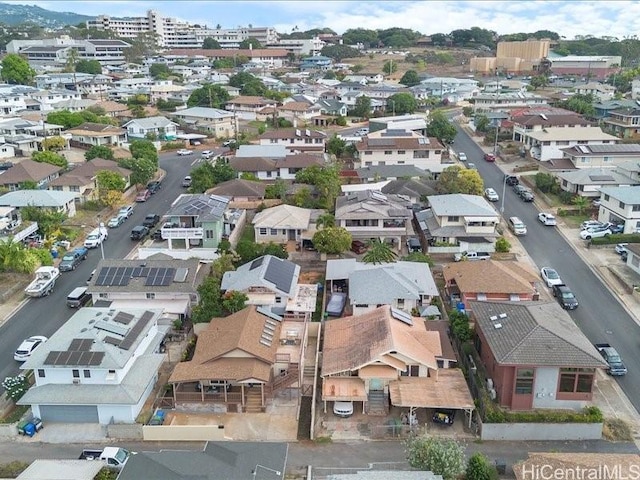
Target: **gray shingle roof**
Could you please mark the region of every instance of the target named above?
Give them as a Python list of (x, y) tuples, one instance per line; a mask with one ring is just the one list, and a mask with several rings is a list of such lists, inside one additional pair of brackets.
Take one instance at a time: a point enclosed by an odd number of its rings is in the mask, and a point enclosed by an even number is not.
[(636, 205), (640, 204), (640, 186), (632, 186), (628, 187), (604, 187), (600, 189), (601, 193), (609, 196), (626, 204), (631, 204)]
[(61, 207), (76, 198), (79, 194), (72, 192), (68, 192), (44, 190), (17, 190), (19, 191), (8, 192), (0, 197), (0, 206), (26, 207), (32, 205), (38, 207)]
[(409, 177), (428, 177), (429, 173), (413, 165), (378, 165), (376, 166), (369, 166), (361, 168), (355, 170), (359, 178), (364, 179), (372, 179), (376, 177), (383, 179), (391, 177), (398, 178)]
[(198, 222), (213, 222), (222, 219), (229, 202), (228, 198), (214, 195), (202, 194), (183, 194), (175, 200), (164, 217), (195, 216)]
[(235, 271), (226, 272), (221, 283), (221, 290), (228, 290), (243, 291), (255, 286), (263, 286), (288, 297), (293, 297), (300, 272), (300, 267), (292, 262), (269, 255), (265, 255), (241, 266)]
[(560, 179), (565, 180), (573, 184), (584, 185), (614, 185), (616, 186), (621, 184), (628, 185), (634, 185), (640, 183), (640, 181), (634, 180), (625, 175), (619, 173), (613, 169), (601, 169), (595, 168), (593, 169), (580, 169), (568, 172), (559, 172), (557, 175)]
[(481, 196), (476, 195), (458, 194), (448, 194), (444, 195), (428, 196), (428, 202), (434, 214), (439, 217), (442, 216), (497, 216), (496, 210), (492, 207), (490, 203)]
[[(605, 368), (606, 364), (599, 353), (569, 316), (556, 302), (524, 302), (519, 304), (499, 302), (469, 302), (469, 306), (497, 362), (506, 365), (526, 365), (595, 368)], [(506, 318), (499, 318), (499, 314), (506, 314)], [(497, 320), (492, 320), (491, 316), (497, 316)], [(496, 323), (502, 326), (496, 328)]]
[(124, 125), (126, 127), (131, 124), (136, 124), (142, 128), (145, 129), (164, 128), (171, 125), (177, 125), (165, 117), (161, 116), (156, 116), (154, 117), (140, 118), (134, 119)]

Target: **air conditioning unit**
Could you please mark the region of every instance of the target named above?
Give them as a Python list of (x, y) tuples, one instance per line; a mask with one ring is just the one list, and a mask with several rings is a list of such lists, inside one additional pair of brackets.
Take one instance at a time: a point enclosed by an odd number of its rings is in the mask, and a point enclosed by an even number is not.
[(73, 380), (73, 384), (75, 385), (79, 385), (81, 383), (80, 379), (74, 378)]

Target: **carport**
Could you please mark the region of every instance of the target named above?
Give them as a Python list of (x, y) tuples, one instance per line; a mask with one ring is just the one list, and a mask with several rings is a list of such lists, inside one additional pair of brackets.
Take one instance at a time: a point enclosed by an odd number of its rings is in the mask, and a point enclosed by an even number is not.
[(389, 392), (392, 405), (410, 409), (410, 415), (417, 408), (464, 410), (469, 414), (469, 427), (471, 427), (471, 417), (475, 406), (462, 371), (458, 369), (438, 369), (437, 376), (429, 377), (403, 377), (389, 383)]
[(357, 377), (337, 377), (324, 377), (322, 387), (322, 398), (324, 406), (324, 413), (326, 413), (328, 401), (363, 401), (363, 414), (365, 404), (368, 399), (363, 380)]

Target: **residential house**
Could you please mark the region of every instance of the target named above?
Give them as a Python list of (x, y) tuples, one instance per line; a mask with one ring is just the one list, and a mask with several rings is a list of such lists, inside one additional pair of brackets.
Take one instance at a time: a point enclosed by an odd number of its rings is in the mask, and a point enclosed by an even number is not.
[(332, 69), (333, 60), (328, 57), (320, 55), (314, 55), (314, 56), (302, 58), (299, 67), (300, 71), (315, 71), (313, 70), (326, 71)]
[(85, 123), (77, 127), (64, 131), (71, 136), (71, 146), (93, 146), (97, 145), (110, 146), (122, 146), (127, 140), (127, 131), (122, 128), (104, 124), (89, 123)]
[(348, 113), (348, 108), (346, 104), (336, 99), (318, 99), (316, 103), (315, 102), (315, 107), (319, 108), (321, 115), (329, 116), (333, 116), (346, 117)]
[(560, 149), (564, 158), (570, 161), (570, 165), (577, 169), (591, 169), (595, 168), (606, 169), (612, 169), (622, 164), (632, 161), (640, 161), (640, 144), (623, 143), (625, 144), (602, 144), (576, 145), (572, 147)]
[(593, 126), (593, 122), (589, 121), (582, 116), (572, 112), (558, 113), (550, 109), (551, 111), (544, 109), (537, 109), (525, 111), (517, 115), (512, 115), (508, 122), (513, 125), (513, 141), (524, 142), (524, 138), (531, 132), (539, 132), (551, 127), (570, 128), (572, 129)]
[(122, 128), (126, 128), (128, 137), (131, 138), (151, 138), (170, 141), (176, 138), (178, 124), (162, 116), (156, 116), (158, 117), (136, 118), (124, 124)]
[(624, 187), (623, 186), (611, 187), (604, 187), (600, 189), (600, 204), (598, 214), (598, 220), (604, 222), (609, 222), (617, 224), (624, 224), (624, 229), (623, 234), (640, 233), (640, 185)]
[(76, 51), (80, 60), (96, 60), (103, 65), (120, 65), (126, 63), (124, 50), (132, 46), (122, 40), (108, 39), (72, 39), (65, 35), (57, 38), (20, 40), (13, 40), (6, 45), (7, 53), (16, 53), (24, 56), (32, 66), (65, 66), (72, 51)]
[(0, 239), (4, 241), (10, 238), (17, 242), (23, 241), (30, 235), (34, 233), (38, 230), (38, 222), (23, 221), (19, 208), (15, 207), (0, 207)]
[[(481, 251), (490, 252), (495, 251), (495, 241), (498, 236), (497, 227), (500, 221), (500, 216), (490, 203), (481, 196), (462, 194), (445, 194), (426, 197), (430, 208), (416, 213), (416, 220), (419, 225), (421, 233), (429, 245), (429, 253), (438, 252), (444, 248), (443, 252)], [(446, 244), (450, 247), (436, 246)]]
[(40, 91), (28, 93), (29, 98), (37, 102), (39, 108), (32, 108), (32, 109), (44, 112), (55, 110), (53, 106), (58, 103), (71, 100), (81, 100), (81, 95), (78, 91), (62, 90), (42, 90)]
[(141, 261), (137, 259), (103, 259), (99, 262), (86, 290), (91, 294), (94, 306), (99, 300), (102, 306), (108, 306), (112, 309), (123, 310), (149, 308), (162, 310), (165, 316), (182, 319), (190, 318), (192, 308), (199, 302), (198, 285), (199, 261), (196, 257), (185, 260), (177, 260), (162, 254), (156, 254)]
[(266, 243), (273, 242), (279, 244), (285, 244), (290, 241), (294, 242), (301, 246), (304, 240), (311, 241), (316, 231), (316, 221), (318, 217), (324, 213), (324, 210), (302, 208), (285, 204), (283, 204), (262, 210), (256, 214), (252, 222), (254, 227), (254, 237), (256, 243)]
[(586, 84), (576, 85), (574, 89), (576, 94), (585, 95), (592, 95), (594, 99), (598, 101), (603, 102), (613, 99), (616, 89), (614, 86), (601, 83), (597, 82), (590, 82)]
[(326, 133), (316, 130), (291, 128), (287, 129), (278, 129), (267, 131), (259, 137), (259, 145), (284, 145), (289, 153), (307, 153), (320, 152), (324, 153), (327, 136)]
[(130, 113), (129, 109), (127, 105), (113, 101), (100, 101), (95, 105), (101, 108), (105, 111), (105, 115), (114, 118), (122, 118)]
[(229, 111), (234, 113), (239, 119), (252, 121), (257, 119), (257, 115), (259, 111), (266, 107), (276, 105), (276, 101), (257, 96), (244, 96), (240, 95), (232, 99), (226, 103), (225, 108)]
[(24, 159), (10, 168), (0, 175), (0, 186), (11, 191), (19, 190), (23, 184), (34, 182), (38, 188), (45, 188), (50, 182), (59, 177), (63, 169), (60, 167), (45, 163), (36, 162), (30, 159)]
[[(211, 478), (243, 479), (253, 472), (257, 475), (273, 474), (273, 472), (286, 472), (287, 466), (288, 444), (271, 442), (244, 442), (234, 441), (214, 442), (208, 441), (202, 450), (161, 450), (157, 452), (145, 451), (131, 456), (118, 476), (120, 480), (137, 480), (153, 473), (156, 479), (182, 478), (187, 471), (189, 475), (198, 477), (203, 480)], [(98, 462), (82, 462), (86, 463), (100, 463)], [(282, 478), (279, 476), (270, 478)]]
[(319, 155), (306, 153), (293, 154), (280, 157), (261, 157), (263, 156), (250, 157), (238, 156), (236, 151), (236, 157), (229, 158), (229, 164), (240, 176), (244, 173), (254, 174), (259, 180), (274, 180), (279, 178), (286, 180), (294, 180), (297, 172), (305, 168), (316, 165), (322, 166), (326, 163), (323, 155)]
[(85, 110), (90, 107), (95, 106), (97, 102), (97, 100), (90, 99), (77, 99), (65, 100), (57, 102), (50, 104), (51, 108), (56, 111), (61, 110), (72, 112), (80, 112)]
[(640, 181), (640, 160), (631, 160), (626, 162), (622, 163), (617, 166), (616, 171), (627, 176), (635, 181)]
[(603, 126), (605, 130), (621, 138), (632, 138), (640, 136), (640, 108), (636, 107), (627, 108), (610, 111), (608, 116), (603, 121)]
[(221, 284), (222, 292), (237, 291), (245, 293), (248, 297), (247, 304), (268, 307), (274, 313), (281, 315), (287, 310), (287, 300), (295, 297), (300, 271), (300, 266), (292, 262), (268, 254), (239, 267), (234, 271), (225, 272)]
[(267, 185), (263, 182), (238, 179), (233, 179), (228, 181), (220, 183), (206, 192), (207, 194), (219, 196), (228, 198), (230, 202), (251, 202), (264, 200), (266, 187)]
[(427, 264), (403, 261), (380, 264), (357, 262), (355, 258), (327, 260), (325, 279), (327, 283), (327, 291), (332, 292), (340, 289), (348, 291), (348, 301), (352, 315), (362, 315), (377, 308), (381, 305), (387, 305), (407, 313), (418, 312), (421, 307), (430, 305), (433, 300), (439, 297), (439, 292), (431, 272)]
[(166, 355), (157, 353), (166, 333), (171, 326), (160, 319), (161, 310), (146, 309), (129, 309), (125, 311), (106, 308), (83, 307), (61, 326), (45, 343), (41, 345), (21, 367), (24, 371), (33, 370), (35, 383), (19, 401), (19, 405), (29, 405), (34, 415), (42, 419), (46, 423), (98, 423), (104, 425), (115, 423), (133, 424), (152, 392), (158, 378), (158, 372)]
[(474, 111), (499, 110), (507, 110), (517, 108), (527, 108), (539, 106), (544, 106), (548, 104), (548, 98), (528, 92), (521, 92), (505, 93), (499, 92), (497, 93), (484, 93), (474, 96)]
[(588, 168), (565, 172), (559, 172), (556, 175), (560, 182), (561, 189), (570, 193), (591, 199), (600, 199), (600, 189), (604, 187), (615, 186), (626, 187), (640, 184), (640, 180), (634, 180), (623, 173), (617, 171), (617, 169), (605, 168)]
[(14, 146), (10, 144), (6, 143), (4, 143), (4, 138), (0, 136), (0, 159), (8, 159), (15, 158), (16, 156), (16, 150)]
[(364, 167), (355, 170), (355, 173), (362, 183), (369, 183), (387, 180), (389, 181), (403, 179), (424, 179), (430, 177), (430, 173), (412, 165), (380, 165)]
[(444, 264), (443, 273), (448, 303), (455, 307), (460, 301), (467, 307), (470, 301), (530, 301), (539, 299), (537, 285), (540, 281), (538, 274), (522, 262), (489, 260), (481, 262), (460, 262)]
[(352, 82), (357, 82), (366, 85), (370, 83), (380, 83), (384, 81), (384, 75), (379, 72), (359, 72), (356, 74), (350, 74), (345, 77), (343, 81)]
[(379, 239), (383, 241), (390, 241), (395, 248), (400, 249), (403, 239), (412, 231), (411, 227), (412, 211), (410, 210), (411, 204), (407, 199), (394, 195), (385, 195), (379, 192), (369, 190), (350, 193), (336, 198), (335, 220), (338, 226), (344, 228), (351, 234), (353, 239), (365, 241), (372, 239)]
[[(169, 50), (166, 55), (203, 58), (204, 57), (211, 60), (230, 59), (235, 61), (240, 57), (249, 57), (250, 61), (261, 65), (265, 68), (281, 68), (286, 64), (288, 53), (286, 49), (277, 49), (273, 48), (263, 49), (241, 49), (237, 48), (211, 49), (187, 48)], [(222, 38), (226, 39), (226, 34), (222, 34)], [(228, 40), (221, 40), (223, 43)]]
[[(397, 84), (385, 83), (378, 83), (364, 86), (361, 90), (362, 93), (373, 100), (379, 100), (385, 102), (392, 96), (399, 93), (407, 93), (411, 94), (411, 91), (407, 88), (402, 87)], [(391, 102), (392, 111), (394, 111), (393, 103)]]
[(515, 410), (547, 409), (582, 409), (592, 400), (597, 370), (606, 368), (607, 364), (599, 353), (568, 314), (555, 301), (530, 303), (470, 302), (469, 307), (472, 312), (471, 320), (475, 322), (476, 345), (488, 376), (492, 381), (496, 399), (499, 405)]
[(62, 213), (69, 217), (74, 217), (76, 213), (75, 197), (79, 194), (71, 192), (62, 192), (47, 190), (14, 190), (0, 196), (0, 206), (9, 207), (23, 208), (28, 206), (43, 209), (51, 210)]
[(203, 107), (193, 107), (178, 111), (172, 114), (174, 118), (185, 123), (189, 127), (203, 130), (214, 135), (217, 138), (233, 138), (236, 134), (236, 122), (234, 114), (228, 111), (219, 109)]
[(614, 144), (618, 143), (618, 138), (612, 135), (605, 133), (598, 127), (590, 127), (587, 126), (579, 128), (550, 127), (539, 131), (528, 132), (523, 134), (522, 142), (534, 158), (541, 161), (547, 161), (558, 158), (562, 158), (563, 154), (562, 149), (577, 145), (601, 145)]
[(289, 102), (283, 102), (282, 106), (274, 107), (270, 107), (275, 109), (279, 117), (292, 122), (295, 128), (300, 124), (301, 126), (306, 124), (311, 120), (322, 115), (321, 108), (317, 105), (311, 104), (304, 102), (291, 101)]
[(626, 246), (627, 252), (628, 252), (626, 264), (637, 274), (640, 275), (640, 245), (631, 243)]
[(168, 240), (168, 249), (190, 250), (195, 247), (200, 248), (217, 249), (223, 237), (225, 212), (229, 202), (228, 198), (206, 194), (182, 194), (172, 203), (168, 211), (163, 217), (164, 223), (161, 229), (162, 240)]
[(408, 179), (403, 178), (389, 181), (381, 190), (382, 193), (386, 195), (395, 195), (408, 198), (412, 205), (421, 205), (428, 196), (435, 195), (437, 194), (434, 181), (420, 181), (409, 178)]
[(610, 114), (610, 112), (621, 109), (636, 108), (637, 104), (635, 100), (631, 99), (626, 99), (622, 98), (617, 100), (611, 100), (595, 103), (593, 104), (595, 111), (594, 117), (599, 120), (608, 117)]
[(76, 202), (83, 203), (89, 200), (94, 200), (98, 198), (98, 193), (97, 176), (98, 172), (105, 170), (111, 171), (119, 174), (125, 182), (125, 190), (131, 185), (130, 179), (132, 171), (119, 166), (117, 162), (100, 158), (95, 158), (76, 167), (72, 170), (67, 172), (50, 182), (47, 188), (52, 191), (71, 192), (76, 194)]
[(343, 401), (362, 402), (362, 413), (387, 415), (389, 405), (407, 408), (447, 408), (471, 411), (474, 407), (472, 398), (460, 369), (438, 368), (438, 358), (442, 356), (441, 338), (438, 331), (426, 330), (424, 320), (411, 316), (388, 305), (384, 305), (366, 313), (327, 321), (324, 325), (324, 339), (321, 371), (322, 379), (321, 396), (326, 413), (328, 402)]

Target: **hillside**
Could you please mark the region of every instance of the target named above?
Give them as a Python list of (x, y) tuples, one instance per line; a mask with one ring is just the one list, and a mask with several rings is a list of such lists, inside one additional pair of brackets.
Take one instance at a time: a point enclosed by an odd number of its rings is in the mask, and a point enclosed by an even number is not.
[(59, 28), (68, 25), (73, 25), (90, 20), (94, 17), (68, 12), (58, 12), (44, 9), (37, 6), (8, 4), (6, 3), (0, 3), (0, 22), (9, 25), (17, 25), (25, 23), (33, 23), (45, 28)]

